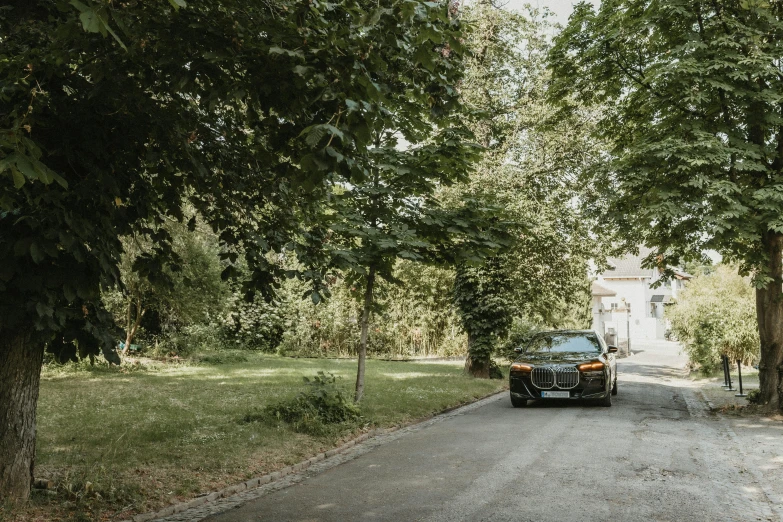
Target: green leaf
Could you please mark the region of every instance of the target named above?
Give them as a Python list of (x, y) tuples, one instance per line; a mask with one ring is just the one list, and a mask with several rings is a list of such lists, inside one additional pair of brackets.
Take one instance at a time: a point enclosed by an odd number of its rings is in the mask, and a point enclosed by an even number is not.
[(187, 4), (185, 0), (169, 0), (169, 3), (176, 9), (174, 10), (178, 10), (181, 8), (186, 8)]
[(101, 17), (101, 21), (108, 32), (115, 40), (120, 45), (123, 50), (127, 51), (127, 48), (125, 44), (111, 27), (108, 21), (105, 17)]
[(33, 242), (30, 246), (30, 253), (33, 260), (38, 265), (45, 257), (44, 253), (37, 243)]
[(99, 33), (103, 29), (103, 25), (96, 11), (92, 8), (88, 8), (81, 13), (79, 18), (85, 31), (93, 33)]
[(327, 127), (323, 125), (316, 125), (311, 128), (312, 130), (306, 135), (305, 141), (309, 146), (314, 147), (325, 137), (328, 131)]
[(31, 161), (26, 157), (20, 154), (15, 154), (13, 159), (17, 167), (27, 178), (31, 180), (35, 180), (39, 178), (39, 173), (34, 167)]
[(25, 183), (25, 178), (17, 168), (11, 166), (11, 172), (13, 177), (14, 183), (14, 187), (17, 189), (21, 188)]

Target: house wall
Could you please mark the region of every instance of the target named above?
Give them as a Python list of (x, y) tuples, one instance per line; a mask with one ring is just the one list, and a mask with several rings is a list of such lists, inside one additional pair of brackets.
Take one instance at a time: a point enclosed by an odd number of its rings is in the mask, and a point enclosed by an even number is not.
[(607, 339), (611, 336), (610, 333), (614, 331), (614, 342), (625, 341), (628, 337), (628, 329), (633, 325), (629, 323), (629, 319), (625, 311), (617, 311), (605, 310), (602, 315), (604, 331), (598, 331)]
[(623, 297), (626, 303), (630, 304), (632, 318), (645, 310), (645, 306), (647, 285), (644, 280), (637, 279), (633, 280), (619, 279), (599, 279), (599, 285), (616, 292), (616, 296), (601, 298), (605, 309), (610, 309), (612, 303), (617, 303), (618, 307), (623, 308)]
[[(600, 285), (617, 293), (616, 296), (599, 298), (606, 312), (602, 314), (604, 330), (600, 330), (596, 321), (594, 320), (595, 329), (603, 333), (608, 328), (615, 328), (621, 338), (626, 338), (626, 329), (630, 329), (630, 339), (663, 339), (665, 332), (664, 305), (658, 302), (653, 309), (650, 302), (653, 295), (673, 296), (672, 283), (668, 283), (654, 289), (650, 289), (650, 283), (655, 279), (647, 277), (640, 278), (616, 279), (599, 277), (597, 281)], [(623, 297), (630, 306), (630, 317), (626, 319), (625, 313), (611, 314), (616, 317), (609, 318), (612, 304), (616, 302), (619, 309), (623, 307)], [(594, 304), (594, 317), (599, 306)]]
[(604, 322), (603, 317), (605, 315), (601, 313), (602, 307), (601, 297), (593, 296), (592, 301), (592, 323), (591, 328), (598, 332), (602, 335), (604, 334)]

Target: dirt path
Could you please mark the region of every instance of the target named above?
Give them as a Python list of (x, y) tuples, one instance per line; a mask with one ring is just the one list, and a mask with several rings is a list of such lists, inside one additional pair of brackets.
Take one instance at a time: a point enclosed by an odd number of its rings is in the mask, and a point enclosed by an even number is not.
[(279, 482), (164, 519), (168, 522), (203, 519), (217, 522), (305, 520), (309, 521), (396, 520), (449, 521), (453, 520), (564, 521), (618, 520), (724, 521), (783, 520), (783, 424), (755, 419), (727, 419), (710, 413), (697, 386), (682, 375), (683, 360), (675, 343), (636, 343), (634, 356), (619, 362), (619, 393), (612, 408), (567, 402), (535, 404), (525, 409), (513, 409), (504, 394), (407, 429), (368, 441), (347, 454), (336, 456)]

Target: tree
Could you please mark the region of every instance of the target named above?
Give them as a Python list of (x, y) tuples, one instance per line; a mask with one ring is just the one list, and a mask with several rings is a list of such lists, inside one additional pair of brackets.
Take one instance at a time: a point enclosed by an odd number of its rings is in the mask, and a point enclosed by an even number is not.
[[(447, 263), (466, 258), (479, 259), (498, 246), (495, 238), (480, 226), (486, 215), (481, 210), (466, 207), (449, 212), (441, 208), (435, 194), (437, 188), (466, 178), (475, 147), (465, 143), (462, 132), (453, 128), (439, 129), (439, 125), (450, 123), (446, 117), (435, 114), (430, 118), (416, 117), (417, 133), (409, 132), (403, 125), (412, 122), (397, 119), (406, 112), (389, 110), (389, 118), (378, 122), (376, 147), (369, 150), (363, 167), (370, 174), (364, 182), (357, 180), (341, 188), (333, 196), (330, 208), (333, 219), (328, 238), (332, 253), (332, 264), (346, 273), (348, 283), (362, 287), (358, 366), (354, 400), (359, 403), (363, 395), (370, 314), (373, 308), (376, 277), (395, 284), (394, 269), (398, 259), (406, 259), (418, 262)], [(407, 146), (401, 149), (397, 139), (398, 133), (406, 137)], [(419, 82), (411, 81), (409, 85), (416, 86)]]
[[(217, 330), (218, 319), (230, 303), (231, 284), (221, 279), (221, 273), (226, 263), (219, 260), (220, 250), (217, 237), (204, 223), (197, 219), (192, 231), (184, 224), (173, 220), (166, 222), (164, 226), (171, 238), (173, 251), (180, 258), (180, 269), (176, 271), (165, 270), (169, 284), (153, 284), (133, 269), (135, 261), (145, 254), (150, 256), (154, 246), (149, 240), (138, 236), (121, 237), (123, 251), (119, 266), (121, 284), (102, 292), (103, 305), (112, 313), (114, 320), (124, 331), (124, 347), (121, 353), (126, 354), (145, 320), (148, 333), (160, 334), (164, 332), (170, 334), (196, 325)], [(186, 209), (186, 216), (192, 217), (192, 209)]]
[(460, 313), (460, 318), (468, 337), (468, 352), (465, 365), (466, 371), (475, 377), (484, 378), (502, 378), (498, 368), (493, 364), (492, 357), (498, 342), (504, 339), (511, 325), (516, 307), (514, 302), (509, 299), (511, 294), (509, 290), (511, 280), (510, 265), (503, 256), (498, 255), (488, 259), (482, 266), (470, 266), (462, 263), (458, 268), (454, 286), (455, 303)]
[[(363, 395), (369, 323), (377, 277), (394, 283), (393, 269), (398, 258), (422, 262), (446, 263), (465, 258), (479, 259), (499, 244), (481, 226), (488, 215), (483, 208), (467, 205), (446, 212), (436, 197), (436, 189), (465, 179), (478, 148), (467, 141), (472, 137), (462, 123), (458, 86), (463, 74), (463, 40), (457, 5), (451, 2), (447, 8), (405, 11), (414, 4), (404, 4), (402, 12), (382, 7), (373, 12), (374, 23), (384, 27), (376, 35), (377, 46), (366, 58), (373, 66), (373, 82), (380, 86), (373, 100), (377, 108), (371, 113), (366, 102), (358, 103), (345, 86), (345, 108), (340, 108), (328, 123), (306, 129), (308, 143), (319, 147), (335, 161), (343, 176), (332, 179), (334, 189), (324, 207), (324, 225), (309, 237), (318, 242), (325, 241), (329, 248), (328, 266), (338, 268), (348, 275), (348, 282), (362, 287), (358, 365), (354, 401), (359, 402)], [(358, 120), (364, 127), (362, 140), (347, 141), (340, 124)], [(350, 158), (332, 147), (339, 140), (351, 153)], [(321, 298), (313, 293), (316, 302)]]
[(759, 346), (758, 330), (755, 318), (755, 299), (753, 290), (747, 279), (738, 275), (736, 267), (720, 264), (712, 273), (696, 276), (678, 296), (676, 302), (667, 308), (666, 315), (671, 321), (672, 330), (683, 344), (692, 365), (700, 365), (703, 371), (709, 372), (720, 367), (720, 356), (727, 356), (730, 361), (741, 361), (745, 364), (754, 363), (758, 356)]
[(556, 118), (556, 108), (544, 99), (549, 80), (546, 62), (552, 25), (546, 12), (533, 9), (520, 13), (497, 9), (488, 2), (480, 2), (467, 13), (476, 26), (468, 43), (473, 52), (463, 87), (464, 102), (475, 111), (469, 125), (487, 151), (468, 182), (458, 188), (461, 193), (502, 208), (510, 240), (497, 258), (481, 267), (460, 266), (457, 273), (455, 297), (470, 342), (466, 368), (472, 375), (486, 377), (490, 374), (490, 355), (507, 334), (514, 318), (526, 317), (549, 327), (560, 326), (560, 311), (574, 303), (588, 303), (590, 297), (583, 292), (587, 282), (587, 259), (600, 259), (600, 244), (592, 233), (599, 223), (583, 211), (582, 204), (592, 187), (579, 184), (579, 174), (600, 157), (601, 144), (589, 135), (594, 116), (590, 111), (575, 111), (566, 118)]
[(563, 104), (566, 115), (575, 102), (603, 108), (596, 134), (613, 145), (602, 167), (586, 182), (603, 189), (600, 197), (606, 204), (605, 219), (621, 230), (628, 245), (643, 243), (654, 248), (646, 262), (664, 269), (701, 258), (701, 252), (714, 248), (727, 262), (737, 262), (743, 274), (752, 273), (756, 289), (756, 305), (760, 345), (760, 401), (778, 409), (783, 405), (783, 294), (783, 265), (781, 259), (783, 243), (783, 114), (781, 108), (783, 37), (783, 7), (778, 3), (727, 0), (654, 2), (646, 0), (608, 0), (596, 11), (586, 2), (577, 6), (567, 28), (558, 36), (550, 57), (554, 78), (551, 96)]
[[(319, 231), (320, 204), (329, 192), (328, 176), (341, 176), (346, 181), (365, 174), (352, 157), (363, 155), (373, 138), (366, 123), (382, 117), (388, 109), (380, 100), (393, 87), (399, 64), (431, 70), (430, 80), (407, 92), (411, 120), (422, 110), (436, 112), (452, 103), (450, 83), (440, 81), (432, 47), (459, 47), (458, 29), (441, 32), (438, 24), (448, 24), (448, 7), (414, 0), (391, 0), (382, 4), (350, 0), (337, 3), (234, 0), (205, 0), (187, 5), (183, 0), (115, 3), (102, 1), (32, 2), (13, 0), (0, 11), (0, 255), (0, 497), (25, 498), (29, 492), (34, 464), (35, 414), (41, 363), (45, 348), (63, 361), (101, 352), (112, 357), (114, 340), (104, 327), (112, 321), (100, 302), (101, 290), (119, 283), (118, 267), (123, 248), (120, 238), (135, 234), (151, 242), (152, 250), (136, 259), (133, 269), (155, 284), (167, 284), (166, 274), (178, 271), (180, 263), (164, 224), (169, 218), (185, 223), (185, 208), (191, 208), (219, 235), (226, 279), (238, 274), (236, 263), (241, 253), (249, 274), (246, 290), (271, 294), (282, 269), (267, 253), (295, 250), (305, 268), (317, 262), (323, 252), (306, 239)], [(317, 296), (319, 272), (304, 269), (291, 275), (313, 280)], [(410, 38), (413, 26), (423, 29), (416, 37), (433, 43), (419, 46)], [(378, 52), (378, 42), (395, 43), (388, 52)]]

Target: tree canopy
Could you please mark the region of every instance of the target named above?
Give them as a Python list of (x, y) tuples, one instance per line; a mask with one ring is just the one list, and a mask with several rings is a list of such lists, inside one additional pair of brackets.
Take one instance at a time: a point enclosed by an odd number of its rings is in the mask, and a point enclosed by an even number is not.
[(600, 242), (593, 233), (598, 220), (584, 212), (582, 204), (592, 187), (580, 183), (582, 172), (599, 159), (602, 147), (590, 133), (595, 118), (589, 110), (575, 110), (563, 119), (545, 97), (550, 79), (546, 66), (553, 26), (548, 11), (531, 9), (525, 12), (511, 12), (495, 8), (488, 2), (479, 2), (467, 12), (475, 27), (468, 43), (473, 52), (468, 63), (463, 90), (465, 102), (472, 110), (471, 127), (486, 151), (469, 180), (456, 189), (464, 196), (502, 208), (502, 223), (497, 223), (508, 235), (508, 240), (496, 258), (481, 266), (460, 265), (455, 284), (455, 298), (469, 337), (469, 365), (475, 375), (487, 375), (490, 354), (505, 338), (514, 318), (526, 317), (543, 326), (558, 327), (568, 307), (588, 307), (587, 260), (601, 256)]
[(597, 11), (588, 2), (577, 5), (566, 29), (557, 37), (550, 57), (554, 81), (550, 92), (568, 114), (576, 106), (599, 106), (602, 111), (596, 134), (611, 144), (611, 153), (588, 181), (599, 189), (607, 220), (622, 231), (627, 245), (647, 244), (655, 249), (646, 262), (665, 270), (688, 260), (698, 259), (707, 248), (719, 251), (728, 262), (737, 262), (744, 273), (752, 273), (758, 289), (758, 315), (761, 344), (761, 395), (763, 403), (780, 404), (780, 365), (783, 360), (783, 310), (781, 306), (781, 247), (783, 243), (783, 115), (781, 104), (783, 89), (783, 7), (776, 2), (721, 0), (707, 3), (693, 0), (662, 2), (646, 0), (606, 0)]
[[(0, 432), (0, 445), (13, 459), (0, 452), (0, 494), (23, 497), (28, 494), (34, 449), (35, 403), (40, 363), (44, 345), (62, 361), (102, 350), (111, 357), (115, 338), (100, 298), (101, 290), (120, 283), (121, 238), (135, 235), (149, 241), (152, 248), (135, 258), (134, 271), (162, 286), (182, 265), (165, 224), (169, 218), (195, 228), (197, 215), (218, 235), (226, 279), (238, 274), (239, 255), (243, 256), (247, 290), (270, 294), (285, 270), (269, 253), (295, 251), (303, 268), (289, 275), (312, 281), (314, 296), (323, 291), (323, 249), (311, 248), (324, 238), (323, 205), (337, 183), (359, 184), (373, 177), (365, 161), (385, 125), (413, 144), (429, 138), (433, 122), (459, 107), (454, 81), (461, 49), (461, 30), (454, 5), (410, 0), (321, 2), (210, 0), (188, 3), (183, 0), (113, 3), (98, 1), (29, 2), (16, 0), (0, 9), (0, 228), (0, 383), (0, 426), (25, 425), (24, 431)], [(186, 219), (185, 208), (193, 208), (196, 215)], [(11, 381), (29, 391), (9, 388)]]

